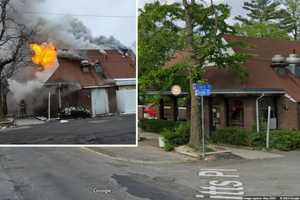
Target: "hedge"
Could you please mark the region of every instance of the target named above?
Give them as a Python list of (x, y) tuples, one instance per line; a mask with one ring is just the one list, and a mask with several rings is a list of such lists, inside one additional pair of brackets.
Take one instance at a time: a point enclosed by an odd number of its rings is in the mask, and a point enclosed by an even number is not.
[(164, 129), (168, 129), (173, 130), (179, 125), (187, 122), (177, 121), (162, 120), (154, 119), (143, 119), (139, 121), (138, 126), (144, 130), (144, 131), (149, 132), (159, 133), (163, 132)]
[[(266, 141), (266, 133), (262, 133), (250, 132), (243, 129), (237, 128), (223, 128), (225, 129), (220, 129), (215, 132), (211, 139), (215, 143), (220, 143), (236, 145), (256, 147), (265, 147)], [(286, 151), (294, 150), (300, 148), (300, 131), (292, 130), (272, 130), (270, 133), (270, 139), (269, 144), (270, 148)]]
[(250, 143), (249, 137), (250, 133), (240, 128), (226, 128), (222, 129), (218, 129), (217, 131), (215, 131), (211, 139), (215, 143), (222, 143), (226, 144), (239, 145), (248, 146)]

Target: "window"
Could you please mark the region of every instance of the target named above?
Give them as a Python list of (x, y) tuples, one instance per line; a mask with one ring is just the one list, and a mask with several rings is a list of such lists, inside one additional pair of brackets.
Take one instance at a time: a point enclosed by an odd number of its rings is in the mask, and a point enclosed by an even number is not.
[(229, 118), (229, 126), (238, 127), (243, 127), (244, 123), (244, 113), (243, 102), (240, 100), (233, 100), (229, 101), (229, 112), (228, 110)]
[(97, 63), (94, 65), (96, 73), (102, 73), (103, 71), (101, 65), (98, 63)]

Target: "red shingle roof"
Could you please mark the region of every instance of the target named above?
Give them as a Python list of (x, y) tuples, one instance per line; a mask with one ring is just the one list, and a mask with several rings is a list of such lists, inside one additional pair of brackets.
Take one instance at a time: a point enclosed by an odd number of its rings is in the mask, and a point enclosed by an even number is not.
[(98, 50), (79, 50), (89, 62), (94, 62), (98, 60), (103, 70), (104, 76), (96, 72), (93, 66), (90, 72), (83, 72), (81, 69), (80, 60), (58, 57), (59, 65), (57, 69), (49, 79), (48, 82), (64, 81), (79, 82), (82, 87), (107, 85), (111, 83), (111, 79), (120, 78), (135, 78), (135, 62), (131, 56), (125, 56), (120, 52), (116, 50), (105, 50), (106, 53), (102, 53)]
[[(300, 79), (294, 75), (288, 72), (286, 75), (278, 75), (271, 66), (271, 58), (276, 54), (280, 54), (287, 57), (290, 54), (295, 50), (300, 54), (300, 42), (282, 40), (278, 40), (262, 38), (256, 38), (227, 35), (224, 39), (229, 42), (240, 42), (250, 45), (246, 49), (236, 48), (232, 49), (236, 52), (240, 52), (249, 53), (253, 55), (244, 65), (249, 74), (249, 79), (245, 83), (241, 83), (239, 79), (233, 74), (227, 70), (214, 67), (208, 67), (204, 77), (212, 84), (215, 89), (279, 89), (283, 89), (293, 98), (298, 102), (300, 102)], [(177, 52), (174, 59), (168, 62), (173, 64), (181, 62), (184, 57), (186, 60), (186, 53)]]

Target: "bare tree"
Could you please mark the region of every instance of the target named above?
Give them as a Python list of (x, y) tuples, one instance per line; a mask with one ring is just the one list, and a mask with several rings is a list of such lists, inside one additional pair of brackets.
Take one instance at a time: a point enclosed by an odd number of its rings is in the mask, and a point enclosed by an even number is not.
[(26, 29), (25, 25), (18, 23), (15, 19), (11, 17), (11, 14), (14, 10), (10, 3), (10, 0), (1, 0), (0, 3), (0, 118), (3, 118), (7, 113), (6, 97), (8, 92), (8, 84), (7, 80), (11, 77), (18, 67), (23, 63), (25, 58), (23, 48), (25, 47), (27, 39), (30, 34), (26, 33)]

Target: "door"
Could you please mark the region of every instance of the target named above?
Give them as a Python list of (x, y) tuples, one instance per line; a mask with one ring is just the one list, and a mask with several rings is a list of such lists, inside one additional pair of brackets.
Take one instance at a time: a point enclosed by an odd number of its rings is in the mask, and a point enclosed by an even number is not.
[(118, 111), (121, 113), (135, 113), (136, 111), (136, 90), (134, 89), (121, 89), (116, 92), (117, 97), (117, 101)]
[(108, 105), (108, 97), (105, 89), (93, 89), (92, 92), (92, 108), (93, 116), (94, 116), (107, 113), (109, 112)]

